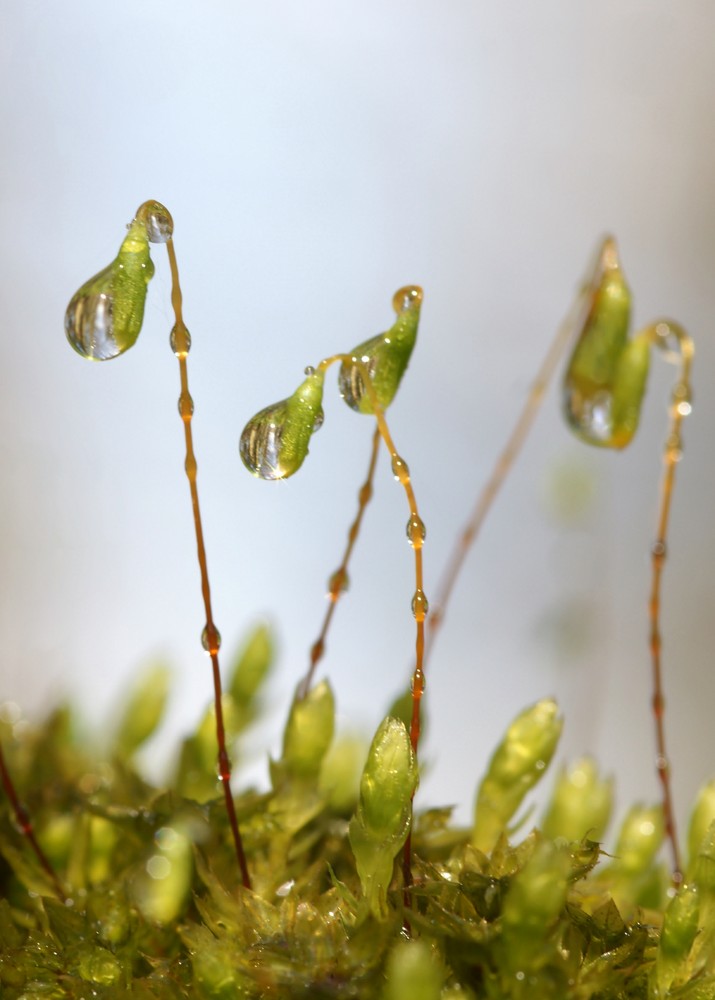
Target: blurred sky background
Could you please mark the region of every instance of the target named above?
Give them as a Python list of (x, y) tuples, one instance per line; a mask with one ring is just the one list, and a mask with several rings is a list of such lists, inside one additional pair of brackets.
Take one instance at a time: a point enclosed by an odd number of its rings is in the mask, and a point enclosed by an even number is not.
[[(411, 281), (426, 289), (420, 333), (411, 366), (389, 415), (396, 444), (409, 463), (426, 529), (426, 595), (432, 597), (449, 548), (500, 450), (555, 330), (567, 311), (602, 234), (617, 235), (639, 326), (665, 314), (681, 321), (696, 339), (695, 402), (676, 483), (663, 612), (667, 721), (678, 809), (683, 814), (700, 783), (715, 774), (714, 452), (715, 146), (715, 6), (708, 0), (429, 2), (205, 2), (126, 0), (120, 4), (7, 0), (0, 9), (0, 270), (2, 299), (0, 696), (36, 716), (66, 695), (77, 698), (95, 731), (106, 730), (127, 678), (158, 657), (172, 664), (176, 686), (161, 757), (198, 718), (211, 695), (209, 665), (198, 644), (203, 621), (177, 399), (179, 370), (167, 344), (171, 320), (167, 256), (159, 247), (142, 336), (133, 350), (111, 364), (88, 365), (69, 348), (63, 332), (63, 310), (76, 288), (113, 258), (136, 207), (149, 197), (171, 209), (192, 349), (189, 364), (201, 496), (215, 610), (227, 663), (247, 629), (264, 615), (276, 624), (281, 656), (270, 689), (270, 718), (236, 782), (266, 781), (266, 762), (323, 616), (326, 581), (339, 560), (367, 463), (372, 425), (344, 407), (329, 377), (325, 423), (300, 474), (283, 484), (256, 482), (238, 461), (238, 436), (251, 414), (294, 390), (305, 366), (389, 327), (393, 291)], [(465, 819), (488, 754), (515, 712), (546, 694), (557, 697), (567, 717), (560, 760), (591, 752), (618, 777), (619, 803), (656, 800), (646, 608), (668, 398), (676, 371), (657, 357), (637, 439), (623, 454), (592, 450), (572, 439), (560, 417), (558, 384), (551, 387), (529, 442), (471, 556), (430, 663), (426, 702), (430, 720), (420, 805), (461, 802)], [(381, 454), (376, 487), (322, 668), (335, 688), (342, 720), (370, 733), (409, 676), (415, 635), (409, 605), (414, 585), (405, 500)]]

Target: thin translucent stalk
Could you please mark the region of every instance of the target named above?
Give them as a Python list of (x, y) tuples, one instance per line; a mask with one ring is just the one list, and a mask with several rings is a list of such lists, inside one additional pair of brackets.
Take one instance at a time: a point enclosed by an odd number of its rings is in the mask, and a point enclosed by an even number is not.
[(182, 296), (173, 241), (171, 237), (166, 243), (172, 276), (171, 302), (175, 314), (174, 343), (184, 343), (187, 349), (174, 351), (179, 361), (181, 388), (179, 408), (184, 427), (186, 456), (185, 469), (189, 483), (201, 580), (201, 587), (206, 619), (204, 643), (212, 664), (218, 751), (218, 773), (223, 787), (225, 804), (244, 887), (251, 888), (250, 878), (230, 785), (231, 765), (227, 749), (223, 716), (221, 679), (218, 655), (220, 636), (213, 619), (210, 589), (197, 485), (197, 464), (194, 451), (191, 423), (194, 406), (188, 388), (187, 358), (189, 337), (182, 315)]
[[(558, 329), (541, 364), (523, 407), (507, 441), (478, 497), (471, 515), (456, 540), (437, 589), (437, 598), (431, 609), (426, 641), (425, 662), (429, 659), (438, 631), (443, 623), (448, 603), (467, 556), (481, 529), (493, 504), (528, 436), (549, 385), (573, 334), (586, 310), (590, 307), (600, 273), (597, 267), (595, 277), (584, 286), (567, 316)], [(599, 252), (599, 260), (603, 257), (606, 242)]]
[(64, 902), (66, 898), (66, 893), (50, 861), (41, 847), (35, 835), (30, 817), (20, 800), (9, 772), (7, 768), (1, 742), (0, 745), (0, 777), (3, 787), (15, 814), (16, 821), (22, 833), (29, 842), (42, 868), (48, 876), (59, 899)]
[(300, 701), (305, 698), (311, 686), (316, 669), (325, 652), (325, 642), (337, 604), (346, 587), (349, 563), (360, 529), (364, 512), (372, 497), (374, 476), (380, 441), (380, 430), (376, 427), (373, 437), (367, 476), (358, 493), (359, 504), (357, 513), (349, 529), (347, 544), (340, 565), (330, 578), (327, 607), (320, 632), (310, 651), (310, 662), (307, 672), (298, 689), (297, 697)]
[(662, 638), (660, 621), (662, 576), (667, 553), (667, 537), (676, 467), (682, 455), (681, 424), (691, 409), (690, 374), (694, 350), (692, 341), (679, 325), (671, 321), (663, 321), (652, 325), (647, 331), (655, 344), (667, 344), (669, 339), (676, 339), (679, 349), (680, 377), (673, 391), (670, 409), (670, 425), (664, 451), (664, 470), (660, 488), (660, 499), (656, 538), (651, 550), (652, 572), (649, 606), (650, 633), (649, 642), (652, 666), (652, 706), (656, 735), (656, 769), (661, 786), (665, 830), (671, 852), (673, 881), (676, 885), (682, 883), (683, 875), (672, 796), (670, 765), (666, 750), (664, 719), (665, 702), (662, 679)]
[[(407, 464), (398, 452), (392, 438), (382, 409), (373, 386), (367, 366), (348, 355), (340, 354), (323, 360), (319, 367), (324, 371), (337, 362), (344, 362), (357, 368), (364, 385), (382, 439), (391, 457), (393, 474), (403, 487), (407, 498), (410, 514), (408, 525), (408, 535), (414, 552), (415, 574), (415, 591), (412, 602), (412, 609), (416, 624), (415, 665), (412, 677), (412, 712), (410, 728), (410, 738), (412, 749), (417, 760), (421, 726), (420, 707), (425, 685), (424, 666), (425, 632), (425, 620), (428, 610), (428, 604), (424, 593), (422, 549), (424, 538), (424, 526), (420, 516)], [(406, 890), (412, 882), (411, 861), (411, 835), (407, 836), (403, 856), (403, 872)], [(406, 902), (409, 906), (409, 893), (406, 893)], [(417, 531), (409, 530), (416, 525)]]

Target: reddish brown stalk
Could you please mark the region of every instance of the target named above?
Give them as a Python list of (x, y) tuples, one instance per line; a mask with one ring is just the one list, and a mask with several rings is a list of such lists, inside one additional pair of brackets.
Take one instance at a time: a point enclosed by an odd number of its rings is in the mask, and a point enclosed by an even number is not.
[(595, 278), (583, 288), (570, 312), (559, 328), (542, 362), (522, 409), (505, 446), (499, 456), (490, 476), (478, 497), (472, 513), (456, 541), (437, 589), (437, 598), (431, 610), (426, 642), (425, 661), (429, 659), (439, 628), (443, 624), (446, 608), (467, 556), (482, 527), (493, 504), (528, 436), (549, 384), (584, 310), (589, 308), (595, 286)]
[(665, 702), (662, 679), (662, 644), (660, 620), (662, 574), (667, 553), (667, 536), (676, 467), (682, 455), (681, 425), (684, 418), (690, 411), (690, 371), (693, 354), (693, 342), (677, 324), (668, 321), (654, 324), (650, 329), (655, 344), (667, 345), (671, 336), (677, 341), (680, 352), (681, 368), (680, 379), (673, 392), (670, 410), (670, 426), (664, 452), (664, 471), (660, 491), (660, 507), (657, 525), (657, 535), (651, 551), (652, 561), (652, 580), (649, 601), (650, 634), (649, 639), (652, 667), (653, 690), (652, 705), (656, 734), (656, 768), (661, 786), (665, 833), (670, 845), (672, 864), (672, 878), (675, 885), (679, 885), (683, 878), (670, 779), (670, 766), (666, 750), (664, 719)]
[(328, 605), (320, 632), (310, 651), (310, 663), (306, 674), (299, 686), (296, 697), (301, 701), (307, 696), (318, 664), (324, 655), (326, 637), (338, 602), (347, 585), (349, 563), (359, 532), (364, 512), (372, 497), (374, 475), (380, 442), (380, 431), (377, 427), (373, 435), (370, 459), (366, 478), (358, 493), (359, 504), (357, 513), (348, 533), (348, 541), (339, 567), (332, 575), (329, 582)]
[[(408, 538), (414, 551), (415, 571), (415, 591), (412, 601), (412, 611), (416, 622), (415, 665), (412, 677), (412, 714), (410, 728), (410, 739), (414, 756), (417, 761), (421, 724), (420, 713), (421, 699), (425, 688), (424, 665), (425, 635), (425, 621), (428, 611), (428, 604), (424, 591), (422, 549), (425, 536), (425, 527), (420, 516), (407, 464), (396, 449), (366, 365), (350, 356), (339, 354), (323, 360), (318, 367), (325, 372), (335, 362), (342, 362), (357, 368), (365, 388), (379, 433), (391, 457), (393, 476), (402, 484), (408, 502), (410, 513), (407, 529)], [(411, 858), (411, 835), (408, 834), (403, 853), (403, 872), (406, 891), (406, 905), (410, 905), (408, 888), (412, 883)]]
[(218, 655), (220, 643), (220, 636), (213, 619), (209, 581), (197, 485), (197, 464), (194, 451), (191, 423), (193, 412), (193, 402), (188, 388), (187, 356), (190, 344), (190, 338), (182, 317), (182, 296), (173, 241), (170, 237), (166, 244), (169, 257), (172, 279), (171, 300), (175, 315), (175, 324), (172, 334), (172, 345), (179, 362), (181, 387), (179, 410), (184, 425), (186, 454), (185, 471), (189, 482), (206, 623), (202, 639), (204, 647), (210, 656), (212, 665), (218, 751), (218, 774), (222, 784), (227, 814), (244, 887), (252, 888), (230, 785), (231, 765), (227, 749), (223, 716), (221, 679)]
[(22, 804), (18, 796), (6, 764), (2, 747), (0, 742), (0, 777), (4, 789), (14, 811), (18, 827), (29, 842), (41, 866), (49, 878), (59, 899), (64, 902), (66, 898), (66, 893), (51, 863), (37, 840), (29, 814)]

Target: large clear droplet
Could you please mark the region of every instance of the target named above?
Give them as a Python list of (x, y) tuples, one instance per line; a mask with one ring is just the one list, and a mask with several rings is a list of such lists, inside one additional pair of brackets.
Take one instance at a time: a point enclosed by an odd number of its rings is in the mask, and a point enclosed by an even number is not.
[(268, 407), (260, 411), (246, 424), (241, 435), (239, 445), (240, 456), (244, 464), (252, 474), (266, 480), (276, 480), (283, 479), (289, 474), (280, 461), (281, 444), (287, 407), (285, 401)]
[[(377, 365), (375, 354), (385, 338), (381, 335), (361, 345), (362, 354), (353, 356), (354, 364), (350, 365), (343, 363), (339, 369), (338, 384), (340, 395), (353, 410), (360, 411), (362, 401), (366, 394), (365, 386), (359, 362), (363, 365), (372, 379)], [(369, 406), (369, 400), (365, 401)]]
[(92, 360), (106, 360), (114, 357), (121, 353), (114, 330), (114, 297), (111, 290), (113, 265), (110, 265), (87, 283), (77, 292), (68, 305), (65, 316), (65, 329), (68, 340), (74, 349), (83, 356)]
[(311, 436), (323, 423), (322, 399), (324, 380), (324, 371), (313, 371), (306, 378), (292, 396), (262, 410), (249, 420), (241, 434), (239, 449), (242, 460), (251, 473), (265, 480), (275, 480), (287, 478), (299, 469), (307, 455)]
[(81, 287), (71, 299), (65, 314), (65, 330), (68, 341), (79, 354), (90, 360), (106, 360), (118, 356), (134, 344), (141, 329), (148, 283), (153, 275), (154, 266), (149, 256), (147, 237), (142, 226), (134, 220), (115, 260)]
[(155, 244), (164, 244), (172, 237), (174, 225), (170, 212), (161, 203), (152, 200), (144, 203), (137, 212), (137, 218), (143, 222), (149, 241)]

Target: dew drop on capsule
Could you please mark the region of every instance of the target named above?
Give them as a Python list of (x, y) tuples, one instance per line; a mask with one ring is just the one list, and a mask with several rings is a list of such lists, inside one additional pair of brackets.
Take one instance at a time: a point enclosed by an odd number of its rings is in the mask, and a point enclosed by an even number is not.
[(280, 462), (281, 442), (285, 412), (285, 403), (279, 403), (258, 412), (245, 426), (240, 437), (239, 450), (242, 461), (252, 474), (265, 480), (277, 480), (286, 477)]
[(241, 434), (239, 448), (242, 461), (252, 474), (266, 480), (277, 480), (289, 477), (299, 469), (307, 455), (312, 434), (323, 422), (322, 400), (324, 381), (324, 371), (315, 371), (307, 376), (292, 396), (262, 410), (249, 420)]
[(170, 212), (161, 203), (152, 200), (144, 203), (137, 212), (137, 218), (143, 222), (149, 241), (156, 244), (165, 244), (172, 238), (174, 225)]
[(146, 232), (142, 224), (135, 220), (130, 225), (129, 230), (114, 261), (83, 285), (71, 299), (65, 314), (65, 332), (70, 345), (82, 356), (90, 360), (109, 360), (128, 350), (135, 342), (141, 329), (148, 284), (154, 272), (154, 266), (150, 258)]
[(407, 524), (406, 532), (408, 540), (414, 548), (421, 548), (424, 542), (426, 535), (426, 528), (421, 518), (414, 513), (410, 518)]
[(208, 625), (204, 627), (201, 636), (201, 644), (204, 650), (211, 655), (215, 655), (219, 651), (221, 644), (221, 636), (219, 630), (214, 626), (210, 629)]
[(423, 292), (419, 286), (413, 285), (408, 285), (401, 288), (394, 294), (392, 304), (394, 310), (398, 315), (408, 310), (421, 307)]

